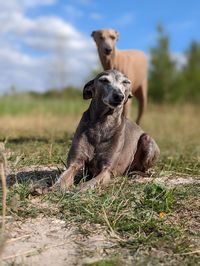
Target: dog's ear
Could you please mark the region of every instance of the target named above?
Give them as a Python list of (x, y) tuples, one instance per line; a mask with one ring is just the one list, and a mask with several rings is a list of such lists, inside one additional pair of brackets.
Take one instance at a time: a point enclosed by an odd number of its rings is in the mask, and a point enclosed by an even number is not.
[(128, 99), (132, 98), (133, 96), (132, 92), (130, 92), (128, 96)]
[(91, 99), (93, 97), (94, 89), (94, 80), (95, 79), (91, 80), (87, 83), (85, 85), (83, 89), (83, 99)]
[(92, 37), (94, 38), (96, 31), (92, 31), (91, 36)]
[(118, 41), (120, 34), (119, 32), (115, 30), (116, 37), (116, 41), (117, 39)]

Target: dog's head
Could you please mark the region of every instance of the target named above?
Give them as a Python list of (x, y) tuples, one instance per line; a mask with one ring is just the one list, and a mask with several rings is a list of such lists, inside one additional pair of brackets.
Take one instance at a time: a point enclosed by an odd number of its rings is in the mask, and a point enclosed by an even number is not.
[(111, 29), (103, 29), (99, 30), (93, 31), (91, 35), (96, 43), (99, 50), (102, 55), (103, 53), (106, 57), (107, 56), (111, 55), (115, 48), (116, 41), (117, 41), (119, 37), (119, 33), (115, 30)]
[(102, 102), (107, 106), (112, 109), (114, 109), (118, 107), (123, 107), (123, 105), (127, 102), (128, 98), (132, 98), (131, 87), (131, 83), (129, 79), (123, 74), (120, 72), (116, 70), (107, 70), (97, 75), (96, 78), (90, 81), (84, 86), (83, 93), (83, 97), (84, 99), (88, 99), (92, 98), (97, 100), (96, 101)]

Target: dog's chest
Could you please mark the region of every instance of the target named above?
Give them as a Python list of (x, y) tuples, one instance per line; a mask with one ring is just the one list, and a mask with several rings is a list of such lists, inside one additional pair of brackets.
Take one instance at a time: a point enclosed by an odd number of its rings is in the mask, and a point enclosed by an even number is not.
[(88, 140), (95, 146), (96, 146), (102, 143), (110, 141), (115, 134), (116, 133), (114, 128), (109, 126), (105, 123), (106, 124), (98, 123), (94, 125), (87, 130), (86, 135), (88, 136)]

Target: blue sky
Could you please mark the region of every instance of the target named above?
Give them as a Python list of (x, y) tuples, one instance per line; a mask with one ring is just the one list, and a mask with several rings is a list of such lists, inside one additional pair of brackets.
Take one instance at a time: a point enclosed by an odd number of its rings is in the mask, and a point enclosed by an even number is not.
[(123, 49), (132, 48), (144, 50), (148, 55), (149, 48), (156, 44), (156, 25), (158, 22), (162, 23), (170, 37), (171, 48), (171, 52), (178, 60), (183, 61), (184, 57), (184, 52), (188, 47), (192, 40), (200, 41), (200, 1), (196, 0), (169, 1), (153, 0), (126, 0), (122, 1), (106, 0), (8, 0), (0, 0), (0, 69), (1, 73), (0, 80), (0, 93), (8, 91), (13, 85), (18, 90), (36, 90), (41, 91), (53, 87), (60, 87), (69, 85), (82, 86), (87, 79), (92, 70), (97, 66), (98, 58), (95, 45), (90, 35), (93, 30), (101, 28), (114, 28), (120, 32), (120, 38), (117, 44), (118, 48)]
[(61, 0), (53, 5), (40, 7), (29, 11), (28, 14), (32, 17), (36, 17), (42, 15), (55, 15), (60, 17), (64, 20), (71, 23), (83, 33), (89, 35), (92, 30), (100, 28), (114, 28), (120, 31), (121, 35), (118, 45), (120, 49), (133, 48), (142, 49), (147, 51), (150, 46), (154, 44), (156, 34), (155, 30), (157, 22), (161, 22), (171, 37), (171, 47), (173, 51), (181, 52), (187, 48), (192, 39), (200, 41), (200, 1), (196, 0), (176, 0), (178, 1), (170, 0), (165, 1), (159, 0), (126, 0), (122, 1), (110, 0), (101, 0), (97, 1), (93, 0)]

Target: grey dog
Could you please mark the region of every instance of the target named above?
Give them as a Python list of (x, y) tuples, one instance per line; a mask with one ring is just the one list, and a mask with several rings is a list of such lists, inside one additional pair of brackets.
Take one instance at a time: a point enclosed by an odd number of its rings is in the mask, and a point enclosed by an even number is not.
[(55, 185), (59, 185), (62, 188), (68, 188), (73, 185), (75, 176), (81, 168), (86, 168), (91, 179), (83, 184), (83, 188), (92, 188), (99, 184), (103, 185), (109, 183), (112, 176), (128, 174), (134, 171), (146, 172), (150, 167), (154, 166), (158, 159), (160, 152), (156, 142), (137, 125), (126, 118), (123, 113), (123, 107), (131, 96), (131, 81), (123, 74), (115, 70), (107, 70), (97, 75), (96, 78), (88, 82), (83, 89), (83, 99), (92, 99), (88, 108), (84, 113), (76, 130), (68, 156), (67, 163), (67, 170), (65, 170)]

